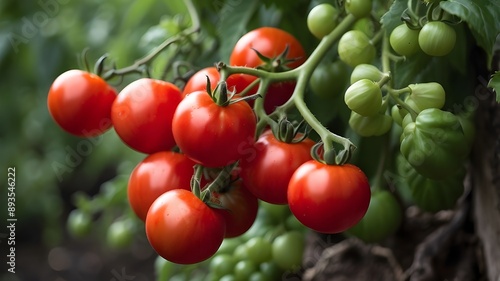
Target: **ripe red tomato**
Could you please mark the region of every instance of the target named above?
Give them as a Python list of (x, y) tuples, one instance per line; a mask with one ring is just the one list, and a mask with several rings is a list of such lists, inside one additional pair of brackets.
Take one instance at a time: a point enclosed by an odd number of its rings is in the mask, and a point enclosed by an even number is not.
[(151, 206), (148, 212), (145, 225), (147, 237), (151, 245), (157, 253), (165, 259), (178, 264), (191, 264), (203, 261), (209, 258), (216, 253), (224, 238), (225, 230), (225, 223), (224, 218), (219, 211), (209, 207), (191, 192), (183, 189), (176, 189), (167, 192), (158, 197)]
[[(265, 63), (260, 59), (255, 51), (256, 50), (263, 55), (270, 58), (275, 58), (283, 52), (288, 45), (289, 50), (286, 59), (293, 59), (295, 60), (283, 66), (292, 69), (297, 67), (304, 63), (306, 59), (305, 51), (299, 41), (291, 34), (283, 30), (272, 27), (261, 27), (247, 33), (238, 40), (230, 56), (230, 65), (235, 66), (257, 67), (261, 66)], [(292, 94), (295, 87), (295, 82), (288, 81), (271, 84), (266, 95), (264, 106), (267, 113), (274, 111), (275, 107), (281, 105), (287, 101)], [(249, 76), (247, 79), (250, 84), (257, 77)], [(255, 91), (258, 89), (255, 86)]]
[(253, 145), (256, 128), (256, 118), (251, 107), (246, 102), (239, 102), (230, 104), (226, 106), (218, 106), (206, 91), (199, 91), (187, 95), (178, 106), (173, 117), (172, 126), (175, 141), (180, 149), (190, 158), (196, 162), (208, 167), (221, 167), (237, 161), (244, 156), (245, 151)]
[(288, 199), (290, 210), (299, 221), (306, 226), (316, 231), (324, 233), (338, 233), (350, 228), (360, 221), (366, 212), (370, 201), (370, 188), (368, 180), (365, 174), (357, 167), (351, 164), (337, 165), (327, 165), (314, 160), (310, 160), (299, 167), (292, 176), (288, 188)]
[(105, 132), (112, 126), (111, 117), (111, 106), (118, 93), (101, 78), (94, 74), (85, 71), (73, 69), (65, 72), (56, 78), (50, 88), (47, 99), (47, 104), (49, 112), (54, 120), (62, 129), (71, 134), (83, 137), (91, 137), (99, 135)]
[(276, 204), (288, 204), (287, 191), (290, 178), (297, 168), (305, 162), (312, 159), (310, 155), (310, 151), (315, 142), (307, 138), (299, 143), (287, 143), (277, 140), (270, 129), (262, 134), (254, 145), (254, 153), (240, 160), (240, 164), (241, 170), (240, 175), (248, 189), (258, 198), (269, 203)]
[(221, 212), (225, 219), (226, 225), (226, 230), (225, 237), (228, 238), (240, 236), (248, 230), (253, 224), (256, 218), (258, 209), (258, 199), (251, 193), (250, 193), (241, 180), (237, 180), (220, 193), (214, 193), (215, 201), (219, 201), (219, 202), (223, 208)]
[(112, 105), (111, 116), (113, 124), (117, 133), (124, 143), (133, 149), (143, 153), (151, 154), (157, 152), (170, 150), (175, 144), (172, 132), (172, 120), (175, 109), (182, 99), (181, 92), (174, 84), (164, 81), (147, 78), (141, 78), (127, 85), (120, 93)]
[(152, 154), (148, 156), (135, 167), (130, 176), (128, 184), (128, 199), (131, 207), (135, 213), (141, 220), (145, 221), (148, 210), (157, 197), (166, 192), (173, 189), (183, 189), (190, 190), (190, 181), (194, 171), (193, 166), (196, 164), (190, 159), (182, 154), (169, 151), (164, 151)]

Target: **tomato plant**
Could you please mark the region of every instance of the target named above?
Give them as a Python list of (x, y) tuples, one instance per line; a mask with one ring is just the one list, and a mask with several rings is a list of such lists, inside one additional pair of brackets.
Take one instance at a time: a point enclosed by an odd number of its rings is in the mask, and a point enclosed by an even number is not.
[[(336, 233), (341, 232), (351, 227), (359, 221), (364, 215), (368, 207), (370, 200), (370, 187), (365, 174), (357, 167), (350, 164), (340, 165), (326, 165), (315, 160), (311, 160), (301, 165), (294, 173), (290, 180), (288, 190), (288, 200), (291, 212), (296, 216), (298, 220), (306, 226), (319, 232), (328, 233)], [(312, 209), (310, 206), (316, 206)]]
[(170, 150), (175, 144), (172, 132), (172, 119), (176, 108), (182, 99), (180, 90), (173, 84), (168, 82), (146, 78), (142, 78), (131, 83), (124, 88), (113, 103), (111, 110), (111, 119), (116, 132), (125, 144), (138, 151), (149, 154), (161, 151)]
[(112, 127), (110, 111), (117, 94), (115, 90), (110, 86), (103, 79), (96, 75), (85, 71), (77, 70), (70, 70), (63, 73), (55, 79), (50, 88), (47, 99), (47, 104), (49, 112), (53, 119), (63, 130), (74, 135), (84, 137), (91, 137), (99, 135), (103, 133)]
[[(402, 207), (415, 206), (426, 213), (453, 208), (463, 192), (464, 167), (469, 159), (475, 136), (473, 119), (477, 104), (488, 99), (473, 94), (479, 73), (486, 73), (485, 65), (492, 65), (493, 47), (500, 28), (493, 19), (500, 17), (500, 12), (490, 8), (489, 1), (379, 1), (349, 0), (318, 4), (314, 1), (274, 1), (258, 6), (255, 1), (242, 1), (236, 10), (227, 0), (220, 3), (222, 7), (185, 0), (185, 9), (170, 2), (168, 10), (179, 16), (163, 18), (159, 25), (147, 30), (144, 36), (153, 46), (147, 54), (121, 69), (105, 55), (98, 60), (94, 72), (71, 70), (57, 78), (49, 91), (47, 105), (56, 123), (70, 133), (82, 136), (98, 136), (113, 126), (118, 137), (133, 150), (148, 154), (130, 174), (127, 189), (103, 188), (103, 196), (90, 199), (81, 193), (75, 202), (77, 209), (68, 217), (68, 228), (75, 237), (88, 233), (93, 219), (113, 223), (106, 233), (111, 245), (127, 245), (138, 229), (127, 214), (104, 209), (122, 200), (126, 189), (131, 209), (145, 224), (148, 240), (157, 253), (172, 263), (196, 263), (207, 276), (201, 277), (187, 267), (178, 266), (169, 276), (191, 280), (276, 280), (301, 265), (305, 230), (331, 234), (345, 232), (372, 244), (394, 234), (406, 214)], [(400, 178), (393, 182), (384, 175), (393, 168)], [(497, 74), (492, 76), (489, 86), (500, 91)], [(108, 81), (121, 90), (118, 97)], [(463, 10), (474, 3), (475, 9)], [(190, 18), (179, 15), (185, 10)], [(404, 206), (396, 198), (404, 198)]]
[(217, 251), (223, 240), (225, 232), (225, 221), (221, 213), (209, 207), (192, 193), (189, 191), (181, 189), (175, 189), (167, 192), (163, 194), (154, 201), (149, 210), (147, 215), (145, 224), (147, 237), (151, 245), (160, 256), (170, 261), (181, 264), (186, 264), (200, 262), (212, 256)]

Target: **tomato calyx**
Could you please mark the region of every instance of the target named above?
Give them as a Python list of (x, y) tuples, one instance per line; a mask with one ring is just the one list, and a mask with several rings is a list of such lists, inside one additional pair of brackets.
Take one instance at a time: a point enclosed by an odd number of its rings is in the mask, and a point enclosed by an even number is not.
[(195, 172), (191, 180), (191, 189), (194, 195), (210, 207), (218, 209), (226, 209), (219, 201), (214, 194), (227, 193), (231, 187), (232, 183), (240, 178), (234, 178), (232, 173), (238, 164), (238, 162), (233, 163), (233, 164), (226, 166), (220, 170), (214, 180), (201, 188), (201, 178), (204, 172), (204, 167), (198, 164), (194, 166)]
[(354, 147), (350, 147), (347, 149), (338, 150), (332, 147), (332, 148), (325, 150), (324, 143), (320, 141), (312, 147), (311, 152), (311, 157), (316, 161), (328, 165), (344, 165), (350, 160)]
[[(270, 120), (269, 124), (273, 133), (274, 137), (281, 142), (288, 143), (298, 143), (302, 141), (308, 137), (310, 129), (307, 125), (307, 123), (303, 120), (298, 123), (299, 124), (290, 121), (285, 117), (279, 119), (278, 121)], [(303, 128), (304, 132), (300, 133)]]
[[(227, 83), (225, 80), (219, 82), (212, 92), (211, 87), (210, 77), (206, 76), (207, 81), (206, 86), (206, 91), (215, 103), (220, 106), (224, 107), (238, 102), (245, 101), (254, 100), (262, 96), (258, 94), (251, 95), (245, 96), (238, 96), (238, 98), (235, 97), (237, 93), (235, 88), (231, 91), (228, 90)], [(247, 89), (244, 90), (247, 91)]]
[(251, 48), (257, 55), (263, 64), (256, 68), (270, 72), (282, 72), (292, 69), (286, 65), (292, 63), (301, 59), (301, 57), (293, 58), (287, 58), (289, 51), (289, 46), (287, 43), (284, 50), (280, 54), (275, 57), (268, 57), (264, 55), (257, 50), (253, 48)]

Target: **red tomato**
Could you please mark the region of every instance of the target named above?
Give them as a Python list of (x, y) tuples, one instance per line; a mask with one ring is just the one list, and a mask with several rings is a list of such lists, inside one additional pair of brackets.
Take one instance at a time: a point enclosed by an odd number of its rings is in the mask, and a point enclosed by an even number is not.
[(288, 199), (290, 210), (299, 221), (306, 226), (316, 231), (324, 233), (338, 233), (350, 228), (360, 221), (366, 212), (370, 201), (370, 187), (366, 175), (357, 167), (351, 164), (337, 165), (327, 165), (314, 160), (310, 160), (299, 167), (292, 176), (288, 188)]
[(290, 179), (295, 170), (306, 161), (311, 160), (310, 151), (314, 143), (311, 139), (306, 139), (299, 143), (287, 143), (277, 140), (270, 130), (263, 133), (254, 145), (254, 153), (240, 160), (240, 164), (241, 170), (240, 175), (248, 189), (258, 198), (269, 203), (276, 204), (287, 204), (287, 192)]
[[(272, 27), (262, 27), (251, 31), (241, 37), (235, 45), (230, 57), (230, 65), (235, 66), (259, 67), (265, 63), (258, 57), (255, 51), (256, 50), (263, 55), (270, 58), (275, 58), (283, 52), (288, 45), (289, 50), (286, 59), (294, 59), (294, 61), (285, 65), (285, 67), (292, 69), (297, 67), (304, 63), (306, 59), (305, 51), (299, 41), (291, 34), (283, 30)], [(295, 87), (295, 82), (290, 81), (275, 83), (270, 85), (266, 94), (266, 99), (264, 103), (265, 111), (269, 114), (278, 106), (284, 104), (291, 96)], [(256, 79), (256, 77), (245, 75), (248, 85)], [(253, 88), (256, 92), (257, 87)]]
[(67, 71), (62, 74), (55, 79), (49, 90), (47, 102), (49, 112), (54, 120), (62, 129), (71, 134), (78, 136), (91, 137), (99, 135), (108, 130), (112, 126), (111, 117), (111, 106), (116, 97), (117, 92), (102, 79), (98, 76), (88, 72), (76, 69)]
[(182, 99), (180, 90), (173, 84), (168, 82), (146, 78), (141, 78), (127, 85), (120, 93), (112, 105), (111, 116), (113, 124), (117, 133), (124, 143), (133, 149), (143, 153), (151, 154), (157, 152), (170, 150), (175, 144), (172, 132), (172, 120), (175, 109)]
[(214, 90), (218, 83), (220, 79), (220, 75), (216, 68), (217, 67), (207, 67), (198, 71), (192, 76), (190, 78), (187, 82), (182, 92), (183, 97), (193, 92), (198, 91), (206, 91), (207, 81), (207, 75), (209, 79), (211, 84), (211, 90)]
[(130, 176), (128, 184), (128, 200), (133, 210), (140, 219), (145, 221), (147, 213), (151, 205), (155, 200), (159, 196), (167, 191), (174, 189), (183, 189), (190, 190), (190, 181), (194, 172), (194, 168), (195, 163), (183, 154), (168, 151), (154, 153), (148, 156), (135, 167)]
[(248, 190), (243, 184), (242, 180), (238, 180), (221, 193), (214, 193), (215, 201), (219, 201), (219, 202), (223, 208), (221, 212), (225, 219), (226, 225), (226, 230), (225, 237), (227, 238), (239, 236), (247, 231), (252, 225), (256, 219), (258, 208), (258, 199), (253, 195)]
[(224, 238), (225, 230), (225, 222), (223, 216), (219, 211), (209, 207), (192, 193), (183, 189), (176, 189), (167, 192), (158, 197), (151, 206), (148, 212), (145, 225), (147, 237), (151, 245), (157, 253), (165, 259), (172, 262), (180, 264), (191, 264), (200, 262), (206, 260), (216, 253)]
[(185, 97), (176, 109), (172, 122), (174, 139), (180, 149), (190, 158), (196, 162), (208, 167), (221, 167), (237, 161), (244, 156), (244, 152), (253, 145), (256, 128), (256, 118), (251, 107), (246, 102), (239, 102), (230, 104), (226, 106), (220, 106), (215, 103), (207, 92), (203, 91), (199, 91), (190, 94)]

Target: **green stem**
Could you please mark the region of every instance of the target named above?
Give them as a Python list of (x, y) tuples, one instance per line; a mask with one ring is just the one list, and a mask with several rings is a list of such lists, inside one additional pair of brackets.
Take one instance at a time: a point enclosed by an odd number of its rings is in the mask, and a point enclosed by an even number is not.
[(103, 74), (102, 79), (108, 80), (116, 76), (120, 76), (131, 73), (136, 73), (141, 72), (140, 68), (155, 58), (165, 49), (172, 44), (177, 42), (195, 33), (199, 32), (200, 28), (200, 19), (192, 0), (184, 0), (184, 2), (190, 15), (192, 23), (191, 27), (182, 31), (178, 34), (169, 38), (163, 42), (154, 49), (148, 54), (142, 58), (135, 61), (132, 65), (119, 69), (112, 69)]
[[(330, 50), (333, 45), (350, 27), (354, 23), (356, 19), (353, 15), (348, 15), (331, 33), (325, 36), (306, 62), (294, 70), (300, 71), (295, 89), (291, 99), (298, 110), (306, 122), (317, 132), (324, 144), (324, 150), (325, 154), (333, 149), (333, 142), (338, 143), (343, 145), (344, 149), (350, 153), (355, 146), (349, 139), (342, 137), (331, 132), (323, 126), (306, 105), (304, 100), (304, 96), (307, 85), (312, 73), (326, 53)], [(288, 107), (288, 102), (284, 105), (282, 107)]]
[(384, 37), (385, 32), (386, 31), (382, 29), (378, 31), (373, 37), (370, 41), (371, 44), (374, 45), (378, 44), (382, 38), (383, 35)]
[(372, 192), (377, 191), (381, 191), (385, 189), (384, 179), (385, 165), (386, 167), (387, 158), (390, 153), (390, 144), (389, 139), (391, 135), (390, 131), (384, 136), (385, 140), (383, 143), (383, 149), (381, 152), (377, 169), (374, 179), (372, 181)]

